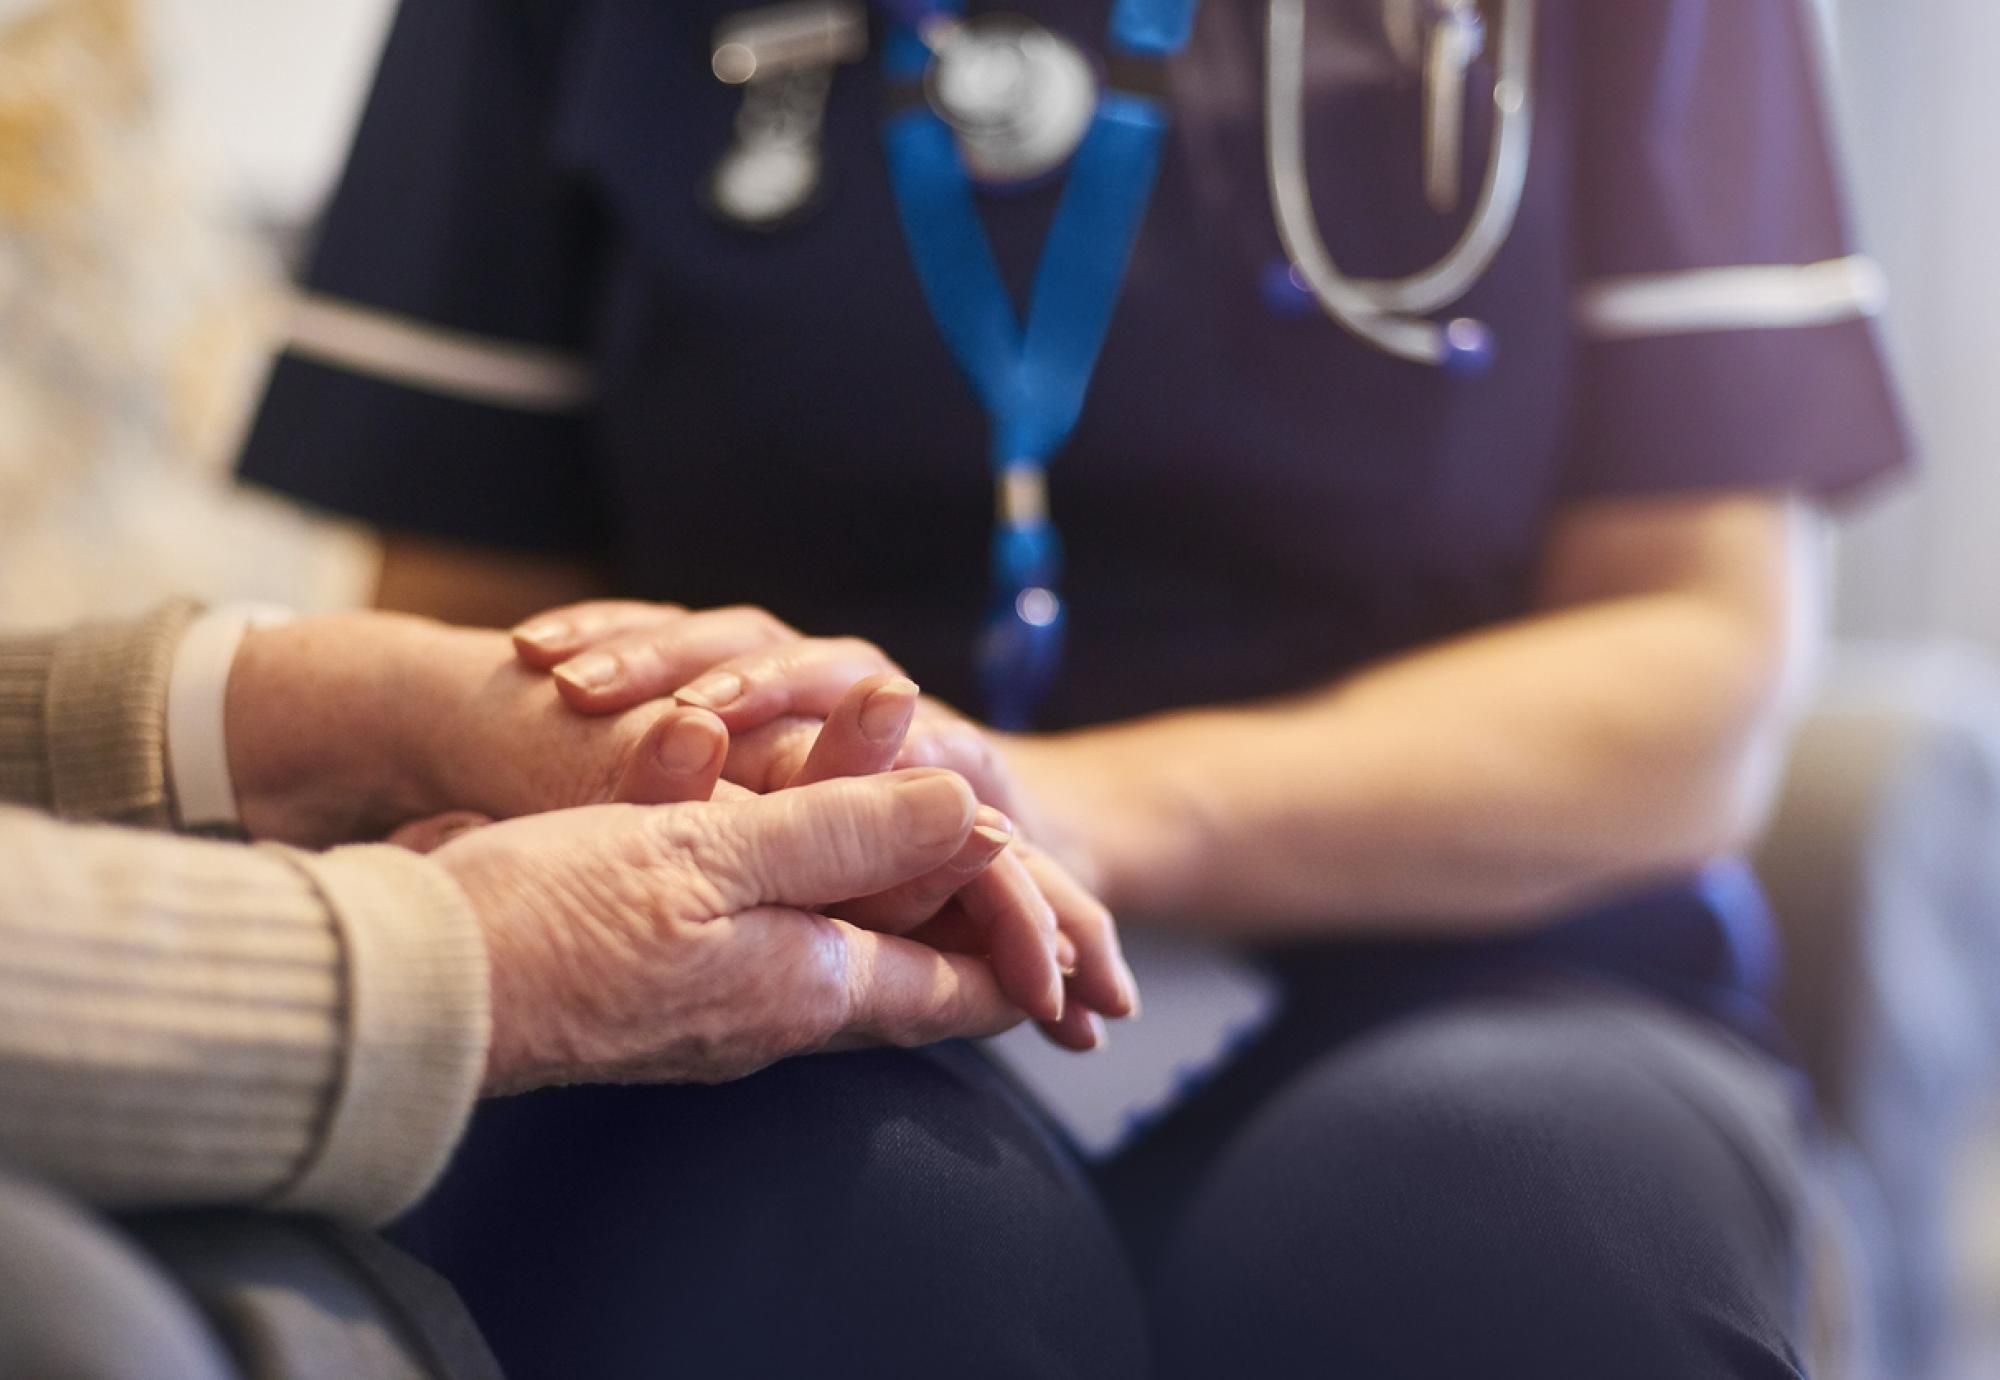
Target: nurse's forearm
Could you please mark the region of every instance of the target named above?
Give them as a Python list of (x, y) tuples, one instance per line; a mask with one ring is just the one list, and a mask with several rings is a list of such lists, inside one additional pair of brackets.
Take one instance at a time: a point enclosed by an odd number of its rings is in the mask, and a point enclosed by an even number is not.
[(1263, 934), (1376, 925), (1405, 929), (1418, 918), (1465, 930), (1527, 919), (1637, 878), (1689, 868), (1742, 845), (1758, 819), (1779, 750), (1777, 678), (1751, 637), (1694, 601), (1655, 595), (1542, 618), (1383, 666), (1309, 700), (1262, 708), (1188, 713), (1051, 741), (1068, 801), (1049, 808), (1078, 817), (1107, 900), (1123, 919), (1170, 918)]
[(1791, 699), (1811, 658), (1815, 578), (1808, 525), (1779, 501), (1745, 500), (1672, 515), (1593, 517), (1556, 541), (1557, 559), (1543, 586), (1548, 612), (1382, 664), (1316, 695), (1269, 705), (1192, 712), (1019, 744), (1018, 767), (1122, 919), (1169, 920), (1263, 934), (1422, 928), (1461, 933), (1528, 922), (1597, 893), (1690, 868), (1743, 846), (1759, 820), (1782, 753)]

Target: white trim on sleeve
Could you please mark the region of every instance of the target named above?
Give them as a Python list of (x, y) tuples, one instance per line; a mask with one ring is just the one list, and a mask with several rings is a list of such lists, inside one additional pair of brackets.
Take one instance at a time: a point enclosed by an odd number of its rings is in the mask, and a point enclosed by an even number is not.
[(568, 412), (587, 402), (593, 391), (590, 372), (580, 360), (560, 352), (448, 329), (338, 299), (306, 294), (295, 300), (285, 344), (289, 352), (312, 361), (406, 387), (482, 404), (539, 412)]
[(1861, 255), (1807, 265), (1740, 266), (1605, 279), (1583, 286), (1575, 305), (1576, 324), (1588, 336), (1603, 341), (1698, 333), (1809, 328), (1877, 315), (1885, 307), (1889, 288), (1878, 263)]
[(226, 691), (233, 663), (243, 637), (250, 629), (290, 621), (290, 610), (266, 604), (235, 604), (215, 608), (197, 617), (184, 632), (171, 668), (166, 709), (166, 752), (178, 821), (184, 830), (240, 826), (240, 814), (229, 770), (225, 727)]

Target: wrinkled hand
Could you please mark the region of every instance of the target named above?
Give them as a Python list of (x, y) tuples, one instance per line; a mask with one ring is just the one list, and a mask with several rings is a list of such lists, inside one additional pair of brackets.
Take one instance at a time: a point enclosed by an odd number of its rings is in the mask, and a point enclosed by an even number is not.
[(891, 893), (968, 856), (991, 858), (994, 849), (975, 832), (978, 804), (963, 779), (943, 771), (906, 772), (821, 782), (769, 796), (654, 807), (609, 805), (534, 816), (463, 833), (432, 855), (458, 880), (480, 921), (490, 954), (493, 1028), (484, 1090), (500, 1093), (580, 1081), (719, 1081), (740, 1077), (789, 1055), (877, 1043), (907, 1046), (997, 1033), (1022, 1019), (982, 959), (857, 926), (826, 913), (844, 897)]
[[(524, 665), (553, 672), (562, 700), (585, 716), (622, 715), (666, 696), (715, 711), (731, 731), (725, 777), (752, 790), (771, 791), (798, 780), (824, 718), (856, 679), (898, 672), (882, 651), (859, 639), (808, 639), (761, 609), (729, 608), (701, 612), (628, 601), (599, 601), (550, 611), (515, 630), (515, 647)], [(945, 767), (968, 779), (983, 800), (1021, 825), (1021, 836), (987, 877), (1007, 877), (1041, 892), (1078, 957), (1067, 985), (1070, 1012), (1051, 1036), (1070, 1047), (1087, 1048), (1099, 1037), (1090, 1012), (1119, 1017), (1137, 1013), (1138, 993), (1107, 910), (1066, 869), (1033, 843), (1042, 814), (1016, 781), (994, 735), (935, 701), (923, 700), (893, 765)]]

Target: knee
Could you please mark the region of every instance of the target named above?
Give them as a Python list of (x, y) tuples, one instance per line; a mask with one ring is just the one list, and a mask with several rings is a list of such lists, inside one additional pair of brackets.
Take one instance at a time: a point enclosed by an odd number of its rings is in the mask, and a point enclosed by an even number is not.
[(62, 1199), (24, 1181), (0, 1173), (0, 1375), (61, 1376), (82, 1380), (220, 1380), (236, 1374), (196, 1311), (162, 1273), (106, 1225)]
[(700, 1359), (699, 1374), (825, 1372), (829, 1350), (851, 1353), (857, 1374), (1136, 1374), (1144, 1362), (1144, 1310), (1109, 1223), (1085, 1183), (974, 1054), (888, 1052), (794, 1060), (721, 1088), (586, 1089), (497, 1107), (483, 1119), (413, 1241), (462, 1291), (512, 1372), (531, 1331), (547, 1339), (588, 1335), (603, 1374), (659, 1343)]
[[(1431, 1018), (1378, 1035), (1308, 1071), (1241, 1136), (1190, 1214), (1169, 1265), (1167, 1325), (1205, 1338), (1259, 1336), (1296, 1357), (1346, 1349), (1365, 1367), (1399, 1355), (1412, 1373), (1795, 1375), (1789, 1342), (1789, 1240), (1763, 1184), (1708, 1114), (1597, 1021), (1573, 1021), (1557, 1010), (1496, 1008)], [(1194, 1309), (1190, 1289), (1211, 1299), (1205, 1319)], [(1237, 1267), (1229, 1278), (1211, 1264), (1220, 1258)]]

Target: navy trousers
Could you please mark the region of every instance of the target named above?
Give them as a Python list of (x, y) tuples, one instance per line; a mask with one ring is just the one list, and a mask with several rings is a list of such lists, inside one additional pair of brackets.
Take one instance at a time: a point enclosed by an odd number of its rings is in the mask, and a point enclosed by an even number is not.
[(797, 1060), (720, 1089), (565, 1089), (488, 1105), (445, 1182), (400, 1237), (457, 1285), (514, 1380), (538, 1377), (759, 1376), (1216, 1377), (1314, 1375), (1376, 1380), (1676, 1380), (1797, 1377), (1797, 1139), (1790, 1082), (1775, 1062), (1704, 1020), (1613, 984), (1539, 973), (1380, 1000), (1380, 992), (1299, 994), (1288, 1018), (1235, 1068), (1124, 1157), (1087, 1180), (1031, 1107), (974, 1051), (957, 1047)]

